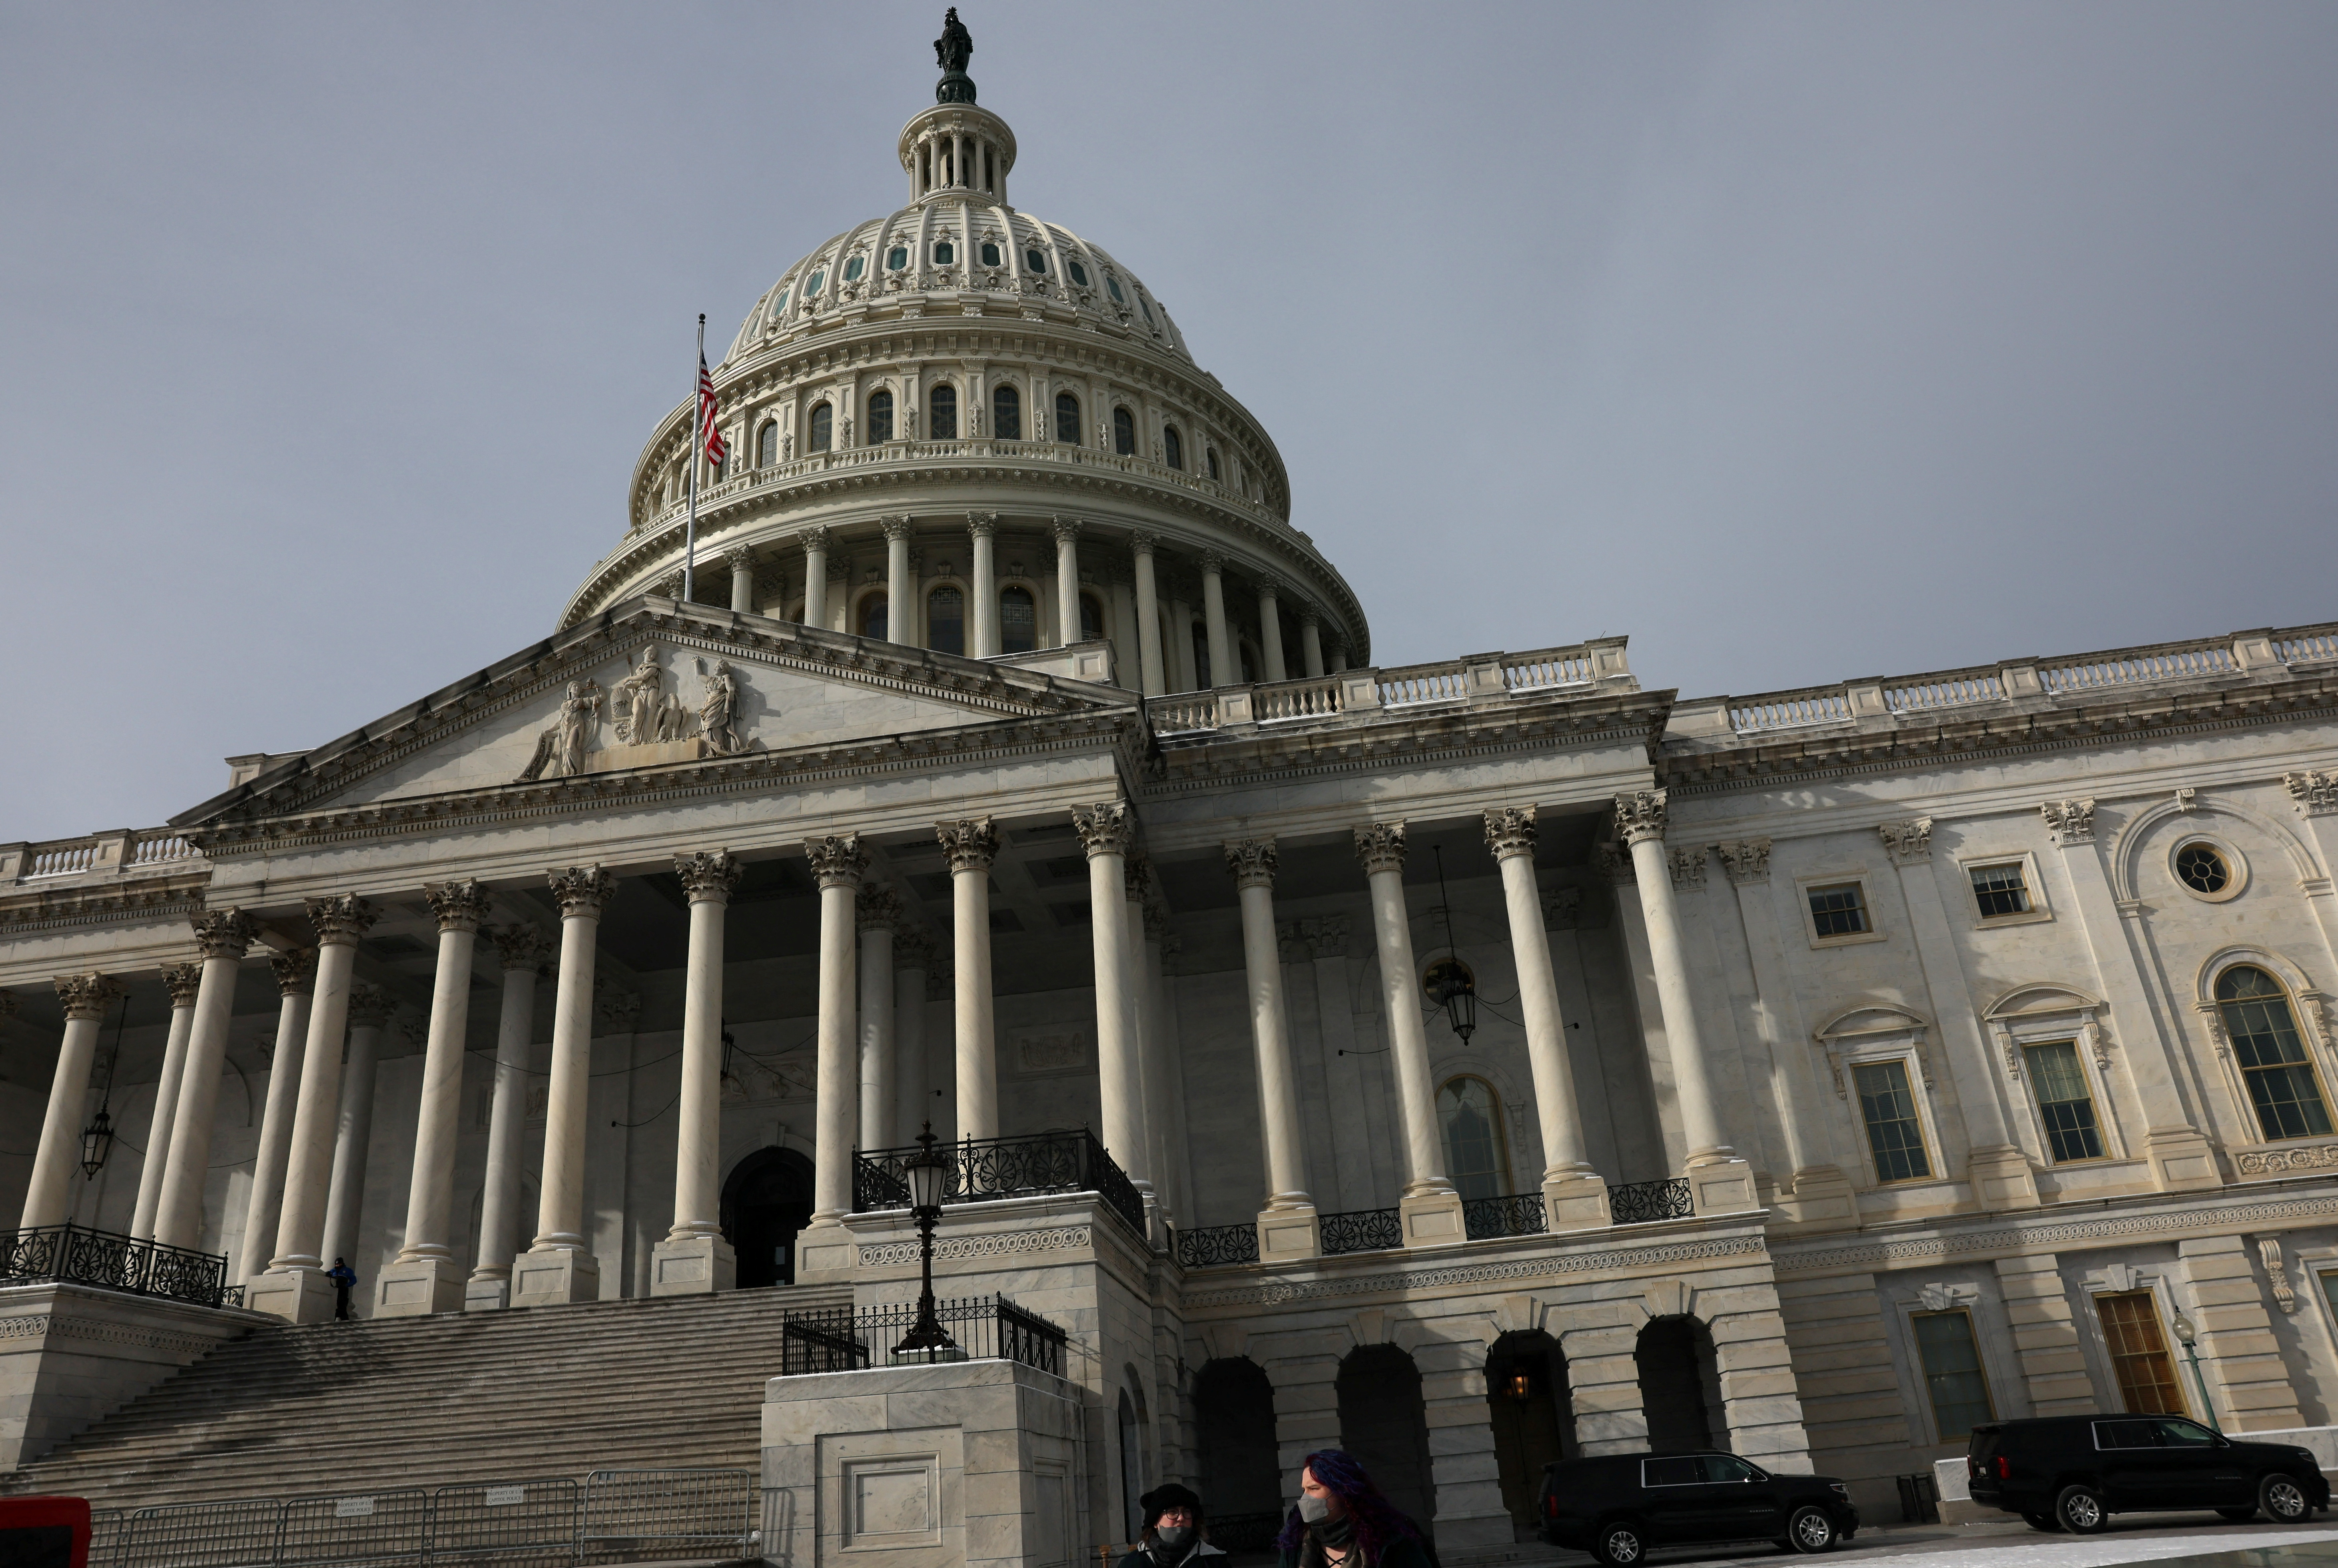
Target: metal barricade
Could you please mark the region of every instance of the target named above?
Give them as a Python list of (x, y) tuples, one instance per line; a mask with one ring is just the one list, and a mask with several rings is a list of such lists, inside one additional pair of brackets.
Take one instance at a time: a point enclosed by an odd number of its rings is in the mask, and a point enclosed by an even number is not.
[(118, 1509), (92, 1510), (92, 1533), (87, 1568), (117, 1568), (127, 1516), (125, 1511)]
[(319, 1568), (325, 1564), (420, 1562), (427, 1547), (429, 1497), (421, 1488), (291, 1498), (282, 1504), (277, 1563), (280, 1568)]
[(575, 1561), (583, 1489), (571, 1479), (535, 1480), (452, 1485), (438, 1488), (432, 1496), (428, 1559), (432, 1563), (494, 1564), (496, 1568), (526, 1568), (531, 1564), (569, 1564)]
[(631, 1562), (663, 1559), (740, 1557), (749, 1554), (761, 1539), (752, 1518), (758, 1494), (758, 1474), (745, 1469), (673, 1469), (665, 1470), (596, 1470), (586, 1477), (579, 1545), (581, 1562)]
[(275, 1499), (249, 1499), (218, 1504), (164, 1505), (136, 1510), (130, 1514), (122, 1536), (119, 1561), (134, 1568), (242, 1568), (275, 1563), (282, 1511)]

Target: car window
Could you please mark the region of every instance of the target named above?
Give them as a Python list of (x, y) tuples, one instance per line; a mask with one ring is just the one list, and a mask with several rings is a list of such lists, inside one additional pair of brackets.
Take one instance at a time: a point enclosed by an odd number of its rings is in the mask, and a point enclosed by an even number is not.
[(2116, 1450), (2156, 1447), (2159, 1443), (2156, 1423), (2152, 1420), (2132, 1420), (2099, 1421), (2094, 1424), (2096, 1446), (2098, 1450)]
[(2159, 1446), (2166, 1447), (2201, 1448), (2215, 1446), (2217, 1438), (2207, 1428), (2187, 1419), (2161, 1417), (2150, 1423), (2156, 1430)]
[(1704, 1479), (1708, 1483), (1743, 1484), (1758, 1481), (1766, 1478), (1756, 1468), (1742, 1459), (1727, 1455), (1707, 1455), (1700, 1457)]
[(1643, 1485), (1648, 1487), (1684, 1485), (1699, 1484), (1702, 1478), (1699, 1459), (1694, 1455), (1647, 1459), (1643, 1462)]

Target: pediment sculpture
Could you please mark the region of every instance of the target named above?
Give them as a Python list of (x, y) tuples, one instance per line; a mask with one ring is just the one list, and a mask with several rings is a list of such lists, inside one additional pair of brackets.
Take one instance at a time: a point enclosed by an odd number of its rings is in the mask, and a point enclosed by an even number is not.
[[(740, 725), (741, 688), (736, 673), (725, 660), (693, 660), (702, 687), (694, 712), (659, 661), (659, 648), (653, 642), (606, 694), (595, 681), (571, 681), (553, 726), (542, 732), (520, 782), (571, 777), (594, 771), (740, 755), (755, 748)], [(604, 703), (612, 744), (597, 746)]]

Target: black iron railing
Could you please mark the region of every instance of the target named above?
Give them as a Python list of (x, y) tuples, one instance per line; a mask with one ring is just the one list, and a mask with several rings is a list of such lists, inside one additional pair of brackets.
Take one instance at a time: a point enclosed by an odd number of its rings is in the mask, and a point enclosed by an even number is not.
[(0, 1233), (0, 1283), (66, 1282), (208, 1306), (242, 1306), (243, 1287), (225, 1284), (228, 1258), (170, 1246), (69, 1223)]
[(1066, 1331), (999, 1295), (935, 1302), (935, 1317), (956, 1343), (953, 1349), (894, 1353), (918, 1318), (917, 1302), (898, 1303), (854, 1310), (842, 1308), (790, 1311), (782, 1317), (781, 1376), (863, 1369), (874, 1366), (978, 1359), (1007, 1359), (1060, 1376), (1066, 1375)]
[[(1092, 1132), (1078, 1128), (1014, 1137), (962, 1141), (951, 1146), (952, 1173), (942, 1201), (946, 1205), (1000, 1198), (1094, 1191), (1142, 1237), (1146, 1230), (1143, 1198)], [(912, 1146), (854, 1153), (854, 1209), (864, 1211), (909, 1207), (909, 1191), (903, 1167), (920, 1149)]]
[(1694, 1211), (1689, 1182), (1685, 1179), (1669, 1179), (1608, 1186), (1611, 1223), (1621, 1225), (1690, 1217)]
[(1400, 1211), (1395, 1208), (1318, 1215), (1320, 1247), (1325, 1256), (1398, 1248), (1403, 1244)]
[(1547, 1227), (1544, 1197), (1540, 1192), (1463, 1200), (1466, 1237), (1472, 1240), (1543, 1234)]
[(1272, 1547), (1285, 1521), (1285, 1515), (1276, 1512), (1211, 1516), (1206, 1523), (1210, 1542), (1226, 1553), (1254, 1553), (1267, 1551)]
[(1171, 1230), (1178, 1264), (1187, 1269), (1257, 1262), (1261, 1257), (1256, 1222), (1188, 1230)]

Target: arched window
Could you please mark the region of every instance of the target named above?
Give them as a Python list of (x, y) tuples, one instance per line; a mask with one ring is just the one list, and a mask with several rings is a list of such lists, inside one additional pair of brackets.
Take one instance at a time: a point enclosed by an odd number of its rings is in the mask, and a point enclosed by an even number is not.
[(859, 633), (865, 637), (883, 639), (889, 635), (887, 593), (881, 591), (869, 593), (861, 602), (859, 612)]
[(964, 594), (958, 587), (946, 584), (935, 587), (928, 595), (928, 642), (933, 650), (956, 654), (965, 653)]
[(979, 245), (979, 256), (981, 263), (984, 267), (995, 268), (1002, 265), (1002, 254), (997, 242), (986, 240)]
[(1004, 440), (1020, 440), (1022, 428), (1019, 393), (1013, 385), (1002, 384), (993, 389), (993, 435), (995, 438)]
[(2288, 995), (2276, 979), (2261, 967), (2237, 965), (2219, 976), (2215, 988), (2222, 1018), (2264, 1137), (2268, 1141), (2328, 1134), (2332, 1122)]
[(1197, 690), (1208, 691), (1213, 688), (1208, 641), (1204, 625), (1197, 621), (1191, 625)]
[(1114, 447), (1115, 454), (1125, 456), (1134, 455), (1136, 449), (1135, 426), (1133, 415), (1125, 407), (1116, 407), (1113, 413)]
[(1037, 619), (1036, 600), (1028, 590), (1019, 587), (1007, 587), (1000, 593), (1000, 651), (1005, 653), (1033, 652), (1037, 646)]
[(890, 390), (879, 389), (871, 393), (868, 398), (867, 428), (868, 442), (872, 445), (892, 440), (894, 432), (894, 398)]
[(1056, 414), (1055, 439), (1059, 443), (1076, 445), (1080, 444), (1080, 405), (1076, 397), (1067, 392), (1060, 392), (1055, 399)]
[(831, 449), (833, 442), (833, 416), (831, 406), (824, 401), (811, 410), (809, 446), (809, 451), (824, 452)]
[(845, 282), (857, 281), (863, 274), (867, 258), (856, 254), (847, 261), (842, 275)]
[(953, 243), (946, 240), (935, 242), (933, 249), (933, 259), (937, 266), (949, 266), (954, 264), (955, 250)]
[(1473, 1076), (1459, 1076), (1448, 1080), (1439, 1092), (1437, 1102), (1449, 1178), (1466, 1200), (1502, 1196), (1509, 1190), (1509, 1167), (1498, 1097), (1485, 1080)]
[(1166, 463), (1173, 468), (1182, 470), (1184, 466), (1182, 436), (1175, 426), (1164, 426), (1164, 443)]
[(936, 440), (953, 440), (958, 438), (958, 398), (956, 390), (950, 384), (934, 386), (928, 392), (928, 436)]
[(771, 466), (778, 459), (778, 427), (776, 422), (766, 422), (759, 428), (757, 441), (757, 466), (761, 467)]
[(1080, 633), (1083, 641), (1099, 641), (1105, 638), (1105, 614), (1101, 600), (1095, 594), (1082, 593), (1079, 597)]
[(1213, 447), (1205, 447), (1206, 470), (1209, 478), (1213, 481), (1220, 481), (1222, 477), (1220, 459)]

